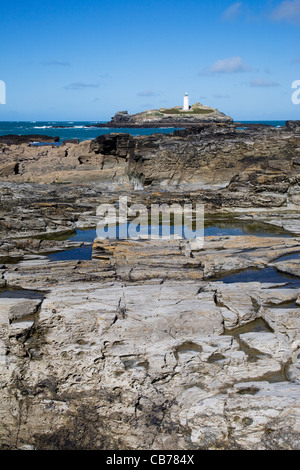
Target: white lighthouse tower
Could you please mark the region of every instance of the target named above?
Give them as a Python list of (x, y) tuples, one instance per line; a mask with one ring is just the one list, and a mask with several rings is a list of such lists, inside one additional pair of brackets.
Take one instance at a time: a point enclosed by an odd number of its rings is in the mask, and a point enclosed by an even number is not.
[(188, 93), (185, 93), (184, 98), (183, 112), (184, 111), (189, 111), (189, 97)]

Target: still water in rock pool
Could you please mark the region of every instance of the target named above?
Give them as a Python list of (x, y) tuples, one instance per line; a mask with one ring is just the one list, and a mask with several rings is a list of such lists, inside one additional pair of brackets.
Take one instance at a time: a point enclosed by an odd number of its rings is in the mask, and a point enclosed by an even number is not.
[[(241, 221), (226, 217), (223, 219), (211, 219), (205, 220), (205, 230), (204, 232), (206, 237), (232, 236), (244, 236), (249, 235), (260, 237), (291, 237), (292, 234), (279, 228), (266, 224)], [(41, 237), (50, 240), (69, 241), (83, 244), (80, 246), (67, 248), (59, 252), (48, 253), (47, 258), (50, 262), (67, 261), (79, 261), (92, 259), (92, 248), (93, 242), (97, 236), (97, 230), (94, 228), (83, 230), (78, 229), (72, 235), (68, 234), (55, 235), (51, 234)], [(261, 269), (247, 269), (214, 279), (228, 284), (233, 283), (243, 283), (254, 282), (283, 284), (292, 288), (300, 288), (300, 278), (289, 274), (281, 273), (272, 267), (268, 267)], [(32, 298), (42, 297), (42, 294), (27, 290), (0, 289), (0, 297), (9, 297)], [(300, 260), (300, 252), (278, 258), (276, 261)], [(159, 226), (153, 226), (154, 232), (159, 234)], [(10, 262), (18, 263), (17, 259)]]
[(2, 288), (4, 289), (0, 289), (0, 298), (12, 298), (31, 299), (43, 299), (43, 293), (36, 291), (24, 289), (16, 289)]
[[(261, 237), (290, 237), (291, 234), (279, 228), (265, 224), (230, 220), (226, 219), (218, 221), (212, 219), (205, 222), (205, 237), (224, 236), (241, 236), (249, 235)], [(267, 267), (263, 269), (247, 269), (240, 272), (230, 274), (218, 279), (225, 283), (232, 283), (255, 282), (283, 284), (288, 284), (289, 287), (300, 288), (300, 278), (279, 272), (274, 267)], [(90, 260), (92, 257), (92, 244), (97, 235), (96, 229), (91, 229), (87, 230), (77, 230), (75, 234), (66, 239), (84, 244), (80, 247), (74, 248), (55, 253), (49, 254), (48, 258), (52, 261), (77, 260)], [(291, 260), (300, 258), (300, 253), (295, 253), (290, 255), (281, 257), (277, 261)], [(160, 233), (159, 226), (152, 226), (152, 233)]]
[(263, 269), (248, 269), (222, 277), (217, 279), (227, 284), (236, 283), (254, 282), (279, 284), (286, 283), (289, 285), (284, 287), (299, 288), (300, 286), (300, 278), (286, 274), (278, 272), (274, 267), (268, 267)]
[[(213, 218), (205, 220), (204, 237), (225, 236), (251, 236), (249, 235), (260, 237), (291, 237), (290, 233), (280, 228), (266, 224), (249, 221), (232, 220), (232, 218), (226, 218), (218, 220)], [(69, 240), (73, 242), (81, 242), (84, 244), (80, 247), (74, 248), (55, 253), (49, 254), (48, 257), (51, 261), (76, 260), (89, 260), (92, 256), (92, 244), (97, 235), (96, 229), (80, 230), (78, 229), (74, 235), (61, 237), (59, 239)], [(151, 234), (162, 235), (162, 225), (151, 225), (148, 230), (149, 234), (151, 229)], [(172, 225), (169, 233), (173, 234), (175, 229)], [(91, 245), (86, 245), (83, 243), (88, 243)], [(51, 236), (46, 238), (51, 239)]]

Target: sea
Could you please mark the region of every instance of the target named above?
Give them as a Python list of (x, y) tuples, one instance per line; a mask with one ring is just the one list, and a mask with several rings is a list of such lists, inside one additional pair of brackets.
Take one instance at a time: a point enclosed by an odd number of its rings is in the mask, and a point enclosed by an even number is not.
[[(162, 133), (167, 134), (172, 133), (176, 130), (172, 127), (160, 128), (123, 128), (95, 127), (96, 124), (105, 124), (108, 122), (100, 121), (32, 121), (28, 122), (18, 121), (0, 121), (0, 135), (30, 135), (34, 134), (51, 136), (60, 138), (58, 145), (64, 140), (73, 139), (77, 139), (80, 141), (94, 139), (100, 135), (114, 133), (128, 133), (134, 136), (147, 135)], [(244, 127), (248, 124), (266, 124), (278, 127), (285, 126), (286, 121), (239, 121)], [(55, 126), (64, 126), (57, 128)]]

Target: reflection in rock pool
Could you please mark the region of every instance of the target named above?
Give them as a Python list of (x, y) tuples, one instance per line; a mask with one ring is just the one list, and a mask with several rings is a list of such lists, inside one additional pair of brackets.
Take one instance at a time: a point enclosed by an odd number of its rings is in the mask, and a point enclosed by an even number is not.
[(273, 283), (278, 284), (287, 283), (289, 287), (298, 288), (300, 287), (300, 278), (286, 274), (280, 273), (273, 267), (268, 267), (266, 268), (257, 270), (255, 269), (248, 269), (219, 278), (222, 282), (227, 283), (237, 283), (250, 282)]

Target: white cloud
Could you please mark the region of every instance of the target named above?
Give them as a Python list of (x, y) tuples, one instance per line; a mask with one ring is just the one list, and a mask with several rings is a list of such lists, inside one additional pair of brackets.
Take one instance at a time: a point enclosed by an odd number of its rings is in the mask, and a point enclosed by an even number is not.
[(265, 87), (263, 88), (270, 87), (274, 87), (281, 86), (276, 82), (270, 81), (262, 79), (253, 79), (250, 83), (250, 87)]
[(251, 70), (251, 68), (247, 64), (243, 62), (242, 58), (237, 56), (237, 57), (226, 58), (221, 60), (216, 61), (210, 68), (210, 72), (213, 73), (233, 73), (246, 72)]
[(289, 22), (296, 23), (300, 22), (300, 0), (285, 0), (275, 9), (271, 15), (271, 19), (275, 20), (276, 21), (285, 21)]
[(50, 66), (63, 66), (63, 67), (67, 66), (67, 67), (71, 65), (70, 62), (66, 61), (51, 60), (53, 61), (49, 61), (41, 62), (41, 65)]
[(71, 90), (75, 90), (89, 88), (98, 88), (99, 86), (99, 84), (95, 84), (80, 82), (74, 82), (70, 84), (66, 86), (65, 85), (65, 89)]
[(226, 21), (230, 21), (234, 20), (240, 15), (242, 6), (242, 2), (237, 2), (233, 4), (230, 7), (225, 10), (222, 16), (222, 19)]
[(137, 96), (146, 97), (150, 97), (157, 96), (159, 95), (151, 90), (147, 90), (137, 93)]

